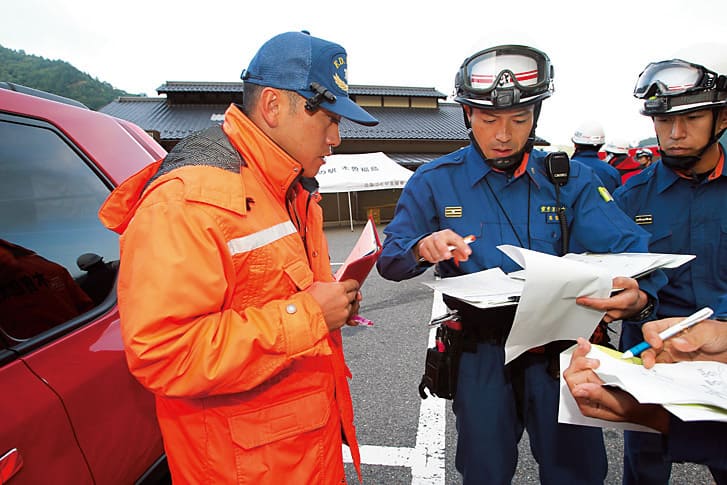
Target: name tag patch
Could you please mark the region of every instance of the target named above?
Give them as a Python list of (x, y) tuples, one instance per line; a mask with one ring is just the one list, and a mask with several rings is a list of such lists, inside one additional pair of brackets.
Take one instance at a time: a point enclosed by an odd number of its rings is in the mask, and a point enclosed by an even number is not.
[(653, 216), (650, 214), (645, 214), (643, 215), (636, 215), (634, 219), (635, 223), (640, 225), (644, 225), (653, 224)]
[(554, 213), (548, 213), (550, 214), (545, 214), (545, 222), (548, 224), (555, 224), (559, 223), (559, 218), (558, 214)]
[(545, 222), (549, 224), (557, 224), (559, 221), (559, 217), (557, 211), (557, 206), (543, 205), (539, 208), (540, 213), (545, 215)]

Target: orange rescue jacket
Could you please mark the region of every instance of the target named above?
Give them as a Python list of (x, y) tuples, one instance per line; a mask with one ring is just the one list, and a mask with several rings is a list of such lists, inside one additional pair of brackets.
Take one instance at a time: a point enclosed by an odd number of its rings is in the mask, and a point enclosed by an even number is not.
[[(305, 290), (315, 281), (333, 281), (318, 199), (299, 185), (301, 166), (263, 134), (234, 104), (227, 110), (222, 130), (213, 128), (182, 142), (166, 157), (129, 178), (111, 194), (99, 212), (103, 224), (122, 235), (118, 295), (122, 331), (129, 368), (136, 378), (156, 395), (157, 412), (174, 483), (337, 484), (343, 481), (342, 431), (360, 477), (360, 462), (348, 382), (351, 375), (345, 363), (340, 331), (329, 332), (318, 304)], [(291, 203), (285, 203), (292, 189), (295, 197)]]

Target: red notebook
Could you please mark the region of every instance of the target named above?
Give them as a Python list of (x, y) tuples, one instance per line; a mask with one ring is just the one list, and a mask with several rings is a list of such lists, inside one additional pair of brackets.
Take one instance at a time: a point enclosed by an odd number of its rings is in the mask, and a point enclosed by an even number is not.
[(337, 281), (342, 281), (348, 279), (356, 279), (361, 286), (376, 262), (381, 252), (382, 248), (376, 228), (372, 218), (370, 217), (354, 247), (340, 268), (335, 272), (334, 276)]

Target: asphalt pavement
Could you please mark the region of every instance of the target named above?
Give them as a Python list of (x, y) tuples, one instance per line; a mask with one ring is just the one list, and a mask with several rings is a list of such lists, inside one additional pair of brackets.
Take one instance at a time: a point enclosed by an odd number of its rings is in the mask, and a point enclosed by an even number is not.
[[(450, 402), (431, 397), (422, 402), (417, 389), (423, 370), (429, 330), (427, 324), (431, 316), (433, 293), (422, 281), (433, 278), (432, 269), (411, 280), (399, 282), (384, 281), (374, 269), (362, 288), (363, 299), (360, 314), (374, 322), (374, 327), (347, 327), (343, 329), (345, 354), (353, 376), (351, 384), (358, 440), (362, 447), (363, 483), (369, 485), (461, 485), (461, 478), (454, 466), (456, 439), (455, 423)], [(332, 263), (341, 263), (353, 246), (364, 225), (355, 225), (353, 232), (346, 226), (326, 228)], [(620, 484), (622, 476), (622, 432), (614, 429), (604, 429), (609, 468), (605, 484)], [(537, 465), (529, 449), (526, 433), (519, 446), (519, 463), (512, 484), (539, 484)], [(690, 464), (674, 464), (671, 484), (707, 485), (714, 483), (706, 466)], [(348, 483), (352, 485), (359, 482), (351, 463), (345, 465)], [(379, 231), (382, 238), (384, 226), (379, 226)]]

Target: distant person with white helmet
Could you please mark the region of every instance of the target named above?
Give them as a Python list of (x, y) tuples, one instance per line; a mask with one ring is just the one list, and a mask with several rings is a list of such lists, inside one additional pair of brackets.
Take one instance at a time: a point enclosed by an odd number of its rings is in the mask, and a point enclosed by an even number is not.
[[(614, 197), (626, 213), (652, 234), (649, 251), (656, 253), (680, 253), (697, 255), (696, 259), (684, 266), (666, 271), (670, 282), (659, 291), (658, 303), (650, 319), (683, 316), (707, 306), (713, 309), (718, 320), (727, 317), (727, 185), (727, 172), (725, 168), (725, 146), (718, 141), (727, 129), (727, 47), (714, 45), (696, 48), (677, 58), (650, 63), (639, 76), (633, 95), (644, 102), (640, 113), (652, 118), (662, 160), (650, 165), (615, 192)], [(625, 431), (624, 484), (668, 484), (673, 460), (689, 460), (689, 457), (675, 457), (665, 453), (662, 437), (658, 435)], [(642, 321), (625, 321), (622, 326), (621, 349), (626, 349), (642, 340)], [(695, 457), (703, 457), (715, 451), (703, 447), (699, 439), (684, 443)], [(727, 484), (727, 467), (709, 466), (718, 484)]]
[(630, 146), (629, 142), (620, 138), (611, 139), (604, 145), (603, 149), (606, 154), (604, 161), (613, 166), (617, 165), (628, 157)]
[(602, 125), (595, 121), (589, 120), (582, 123), (575, 131), (571, 139), (574, 144), (575, 150), (571, 158), (588, 166), (594, 170), (603, 183), (603, 185), (611, 194), (621, 183), (621, 178), (618, 170), (613, 167), (599, 158), (598, 152), (605, 143), (605, 134)]
[(621, 185), (636, 172), (640, 171), (641, 167), (629, 154), (631, 147), (630, 143), (624, 139), (616, 138), (607, 142), (604, 148), (605, 156), (604, 161), (616, 168), (620, 176)]
[[(496, 247), (505, 243), (554, 255), (563, 255), (569, 245), (576, 251), (609, 252), (644, 252), (648, 246), (647, 234), (620, 210), (593, 171), (579, 162), (570, 163), (565, 154), (550, 154), (532, 147), (542, 102), (553, 93), (553, 68), (547, 55), (533, 47), (508, 44), (482, 49), (464, 60), (455, 77), (455, 101), (461, 104), (471, 143), (418, 169), (407, 183), (399, 199), (393, 220), (386, 226), (383, 250), (376, 266), (383, 277), (395, 281), (414, 278), (436, 264), (439, 275), (446, 278), (499, 267), (507, 273), (521, 268)], [(505, 366), (505, 342), (513, 322), (516, 305), (482, 310), (455, 298), (445, 297), (445, 304), (461, 318), (461, 330), (457, 338), (462, 350), (447, 355), (453, 362), (454, 392), (444, 394), (452, 398), (457, 430), (456, 468), (462, 475), (462, 484), (511, 484), (517, 466), (519, 441), (527, 429), (532, 452), (538, 464), (541, 484), (602, 484), (608, 472), (602, 430), (558, 423), (558, 353), (572, 341), (555, 341), (530, 349)], [(647, 291), (657, 292), (630, 278), (615, 278), (613, 285), (626, 291), (605, 299), (591, 299), (587, 306), (605, 313), (608, 322), (640, 313), (649, 299)], [(469, 246), (462, 236), (477, 236)], [(539, 324), (537, 316), (529, 320), (532, 327)]]
[(652, 163), (653, 159), (653, 153), (650, 149), (646, 148), (640, 148), (635, 152), (633, 157), (638, 164), (642, 167), (642, 169), (647, 167)]

